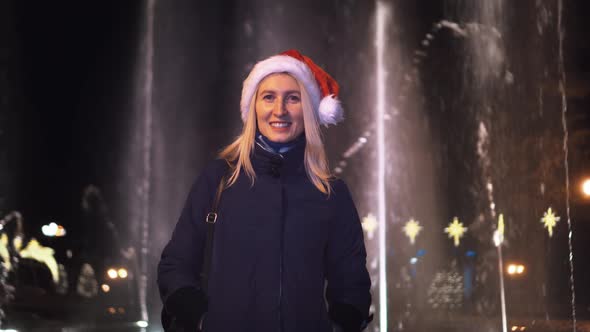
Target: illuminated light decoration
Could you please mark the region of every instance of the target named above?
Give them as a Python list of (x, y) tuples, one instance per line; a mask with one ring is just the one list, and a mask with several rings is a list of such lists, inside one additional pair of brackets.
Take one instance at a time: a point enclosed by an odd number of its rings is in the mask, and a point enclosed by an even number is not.
[[(0, 254), (1, 264), (3, 264), (5, 269), (8, 271), (12, 270), (12, 264), (10, 261), (10, 254), (8, 250), (8, 236), (5, 232), (0, 237)], [(12, 244), (15, 250), (19, 253), (22, 246), (22, 236), (15, 236), (13, 240), (12, 239)]]
[(123, 307), (119, 307), (117, 310), (119, 314), (123, 314), (125, 313), (125, 309)]
[(363, 229), (367, 234), (368, 239), (372, 239), (373, 237), (374, 232), (377, 228), (378, 227), (378, 223), (376, 218), (373, 214), (369, 213), (366, 217), (364, 217), (361, 224)]
[(121, 268), (117, 271), (119, 278), (125, 279), (126, 277), (127, 279), (128, 274), (127, 270), (125, 268)]
[(590, 178), (586, 179), (585, 179), (582, 184), (582, 192), (586, 197), (590, 197)]
[(447, 233), (449, 238), (453, 238), (455, 247), (458, 247), (460, 243), (460, 238), (464, 235), (467, 230), (459, 220), (456, 216), (453, 220), (449, 225), (449, 226), (444, 229), (444, 232)]
[(52, 237), (62, 237), (66, 235), (66, 231), (64, 227), (55, 223), (56, 222), (51, 222), (50, 224), (42, 226), (42, 232), (45, 236)]
[(19, 251), (20, 258), (26, 258), (35, 260), (42, 263), (46, 265), (50, 271), (52, 278), (53, 282), (57, 284), (59, 280), (59, 269), (58, 264), (54, 256), (54, 250), (51, 248), (42, 246), (37, 240), (32, 238), (24, 249)]
[(2, 263), (7, 271), (11, 271), (12, 267), (10, 260), (10, 255), (8, 249), (8, 236), (4, 233), (2, 233), (0, 237), (0, 256), (2, 260)]
[(498, 258), (498, 269), (500, 280), (500, 294), (502, 322), (502, 331), (507, 332), (508, 321), (507, 317), (506, 306), (505, 293), (504, 280), (503, 267), (502, 248), (501, 246), (504, 240), (505, 227), (503, 214), (500, 214), (498, 218), (498, 222), (496, 230), (494, 231), (493, 240), (497, 250)]
[(107, 273), (108, 277), (112, 279), (114, 279), (118, 278), (118, 274), (116, 270), (112, 268), (107, 271)]
[(494, 231), (493, 240), (496, 247), (500, 246), (503, 243), (504, 239), (505, 227), (503, 214), (500, 214), (498, 218), (498, 222), (496, 231)]
[(109, 307), (107, 310), (109, 314), (114, 314), (116, 313), (116, 309), (113, 307)]
[(62, 237), (66, 235), (66, 231), (64, 227), (60, 225), (59, 224), (55, 235), (57, 237)]
[(102, 284), (101, 287), (102, 291), (106, 293), (110, 291), (110, 286), (107, 284)]
[(418, 221), (417, 221), (412, 218), (405, 225), (403, 229), (406, 236), (410, 239), (410, 243), (413, 244), (415, 243), (415, 240), (418, 235), (423, 228)]
[(13, 245), (15, 249), (15, 250), (20, 251), (22, 247), (23, 241), (23, 240), (22, 236), (18, 235), (14, 237), (13, 241)]
[(541, 223), (543, 223), (545, 228), (547, 228), (549, 236), (550, 237), (552, 237), (553, 233), (553, 228), (556, 227), (557, 222), (560, 220), (560, 217), (555, 214), (551, 207), (549, 207), (547, 211), (544, 214), (543, 218), (541, 218)]

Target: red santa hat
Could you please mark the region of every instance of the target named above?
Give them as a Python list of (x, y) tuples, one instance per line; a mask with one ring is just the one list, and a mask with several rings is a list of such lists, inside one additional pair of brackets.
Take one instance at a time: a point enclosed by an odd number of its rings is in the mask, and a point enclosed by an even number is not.
[(244, 81), (240, 103), (242, 119), (245, 122), (250, 109), (250, 103), (255, 94), (259, 84), (264, 78), (273, 73), (288, 73), (298, 80), (306, 89), (315, 112), (317, 112), (319, 123), (327, 126), (331, 124), (336, 124), (343, 120), (343, 111), (338, 97), (339, 87), (337, 83), (331, 76), (318, 66), (309, 58), (294, 50), (289, 50), (268, 58), (257, 63)]

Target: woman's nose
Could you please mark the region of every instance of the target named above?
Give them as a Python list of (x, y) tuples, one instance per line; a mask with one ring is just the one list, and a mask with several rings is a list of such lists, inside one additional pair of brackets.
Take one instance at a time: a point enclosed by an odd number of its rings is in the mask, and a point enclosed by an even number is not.
[(278, 98), (275, 100), (275, 104), (273, 109), (273, 113), (278, 116), (281, 115), (285, 115), (287, 112), (286, 106), (282, 98)]

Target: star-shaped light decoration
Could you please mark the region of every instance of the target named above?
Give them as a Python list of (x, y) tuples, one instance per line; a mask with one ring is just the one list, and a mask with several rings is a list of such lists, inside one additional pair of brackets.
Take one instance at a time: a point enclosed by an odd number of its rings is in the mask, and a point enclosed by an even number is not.
[(500, 214), (498, 219), (498, 223), (497, 228), (494, 232), (493, 239), (494, 243), (497, 247), (501, 245), (503, 243), (504, 239), (505, 227), (503, 214)]
[(363, 230), (367, 233), (368, 238), (371, 239), (373, 238), (373, 234), (378, 225), (376, 217), (372, 214), (370, 213), (365, 217), (363, 218), (362, 222), (362, 226)]
[(541, 223), (543, 223), (545, 228), (547, 228), (550, 237), (552, 237), (553, 232), (553, 228), (555, 227), (557, 223), (560, 219), (560, 217), (555, 214), (551, 207), (549, 207), (547, 211), (544, 214), (543, 218), (541, 218)]
[(447, 233), (449, 238), (453, 238), (454, 240), (454, 247), (458, 247), (460, 243), (460, 239), (464, 234), (467, 230), (459, 220), (456, 216), (453, 220), (449, 225), (449, 226), (444, 229), (445, 233)]
[(419, 222), (415, 220), (412, 218), (407, 222), (403, 228), (403, 230), (405, 234), (410, 240), (411, 244), (414, 244), (416, 238), (422, 229), (424, 227), (420, 226)]

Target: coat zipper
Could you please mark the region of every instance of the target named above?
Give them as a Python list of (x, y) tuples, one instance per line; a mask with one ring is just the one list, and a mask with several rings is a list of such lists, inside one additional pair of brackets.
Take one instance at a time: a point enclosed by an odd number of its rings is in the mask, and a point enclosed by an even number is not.
[(281, 192), (281, 206), (282, 204), (281, 213), (281, 220), (280, 249), (279, 282), (279, 331), (282, 332), (284, 331), (283, 322), (282, 312), (283, 274), (283, 267), (284, 245), (284, 230), (285, 218), (284, 189), (282, 179), (280, 180)]

